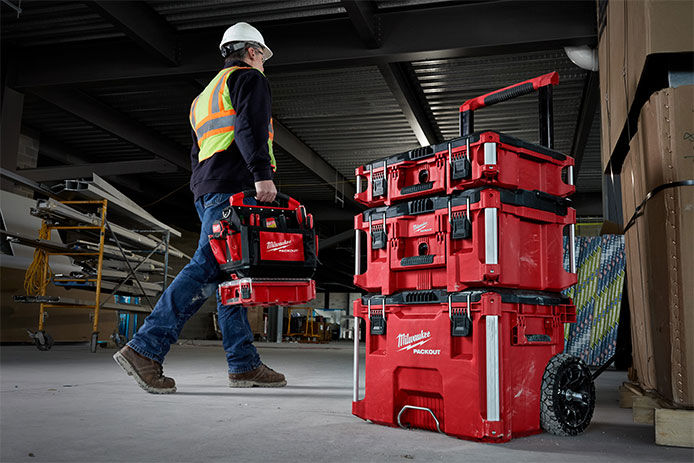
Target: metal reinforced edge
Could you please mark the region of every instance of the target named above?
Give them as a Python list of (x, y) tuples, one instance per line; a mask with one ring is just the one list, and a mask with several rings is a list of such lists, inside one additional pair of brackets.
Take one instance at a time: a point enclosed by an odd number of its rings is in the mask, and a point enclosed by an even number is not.
[(353, 402), (357, 402), (359, 399), (359, 330), (359, 318), (355, 314), (354, 319), (354, 331), (353, 336), (354, 342), (353, 375)]
[(487, 421), (500, 421), (500, 402), (499, 379), (499, 350), (498, 327), (498, 316), (486, 316), (486, 369), (487, 391)]
[(498, 235), (497, 208), (485, 208), (485, 264), (495, 265), (498, 264)]
[[(576, 273), (577, 271), (576, 267), (575, 244), (575, 224), (571, 224), (569, 234), (569, 247), (570, 269), (570, 273)], [(574, 166), (568, 166), (568, 177), (569, 185), (574, 185)]]
[(361, 251), (360, 253), (361, 245), (361, 237), (358, 229), (355, 229), (355, 267), (354, 274), (359, 276), (361, 267)]
[(484, 165), (497, 165), (497, 143), (484, 143)]

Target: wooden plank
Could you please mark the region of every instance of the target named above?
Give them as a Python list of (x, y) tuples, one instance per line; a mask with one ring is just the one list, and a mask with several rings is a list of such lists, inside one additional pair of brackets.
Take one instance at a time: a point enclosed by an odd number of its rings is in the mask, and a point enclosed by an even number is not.
[(620, 392), (619, 404), (620, 408), (633, 408), (633, 401), (635, 397), (641, 396), (641, 394), (638, 394), (624, 384), (624, 385), (619, 386), (619, 394)]
[(694, 448), (694, 410), (672, 409), (663, 409), (655, 409), (655, 441), (657, 445), (661, 445)]
[(662, 407), (655, 397), (648, 395), (643, 396), (635, 396), (633, 399), (633, 405), (632, 409), (633, 413), (633, 419), (635, 423), (646, 424), (654, 424), (654, 409)]

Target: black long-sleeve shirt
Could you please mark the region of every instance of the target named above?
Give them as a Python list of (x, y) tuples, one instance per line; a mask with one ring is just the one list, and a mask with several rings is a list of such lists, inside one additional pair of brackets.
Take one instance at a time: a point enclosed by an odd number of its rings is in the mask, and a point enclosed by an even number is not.
[[(232, 194), (255, 187), (253, 182), (272, 179), (273, 175), (268, 148), (268, 127), (271, 116), (271, 93), (267, 78), (256, 69), (240, 69), (233, 72), (227, 81), (232, 105), (236, 112), (236, 119), (234, 133), (234, 140), (228, 149), (217, 153), (202, 162), (198, 162), (199, 149), (195, 132), (192, 131), (193, 144), (191, 150), (191, 160), (192, 170), (190, 186), (196, 200), (207, 193), (227, 193)], [(243, 61), (234, 61), (224, 66), (225, 68), (236, 66), (248, 67)]]

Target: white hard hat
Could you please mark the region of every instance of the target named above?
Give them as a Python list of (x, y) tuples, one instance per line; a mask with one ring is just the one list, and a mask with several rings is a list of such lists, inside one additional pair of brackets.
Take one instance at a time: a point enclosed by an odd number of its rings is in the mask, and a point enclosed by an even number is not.
[(256, 42), (262, 46), (264, 55), (264, 60), (268, 60), (274, 53), (269, 49), (265, 43), (262, 35), (256, 28), (245, 22), (239, 22), (230, 27), (226, 30), (220, 43), (220, 50), (222, 50), (224, 45), (231, 42)]

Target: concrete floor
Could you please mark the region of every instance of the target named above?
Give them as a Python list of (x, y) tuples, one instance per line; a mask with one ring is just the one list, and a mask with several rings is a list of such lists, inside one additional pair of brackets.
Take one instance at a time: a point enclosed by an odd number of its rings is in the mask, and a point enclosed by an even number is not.
[(0, 458), (1, 462), (27, 461), (75, 462), (114, 461), (138, 462), (209, 461), (428, 461), (518, 462), (628, 462), (645, 461), (692, 462), (693, 450), (655, 446), (652, 426), (633, 424), (631, 410), (619, 409), (617, 387), (625, 378), (624, 373), (606, 372), (598, 381), (598, 403), (592, 425), (582, 437), (564, 438), (542, 434), (493, 445), (465, 441), (425, 431), (412, 431), (373, 425), (351, 415), (352, 354), (350, 345), (311, 346), (259, 344), (259, 349), (265, 362), (288, 376), (287, 388), (233, 390), (226, 387), (225, 359), (219, 346), (176, 346), (167, 358), (164, 371), (177, 380), (178, 394), (159, 396), (144, 393), (111, 360), (112, 350), (103, 349), (91, 355), (85, 345), (59, 345), (45, 353), (28, 346), (3, 346), (0, 351)]

